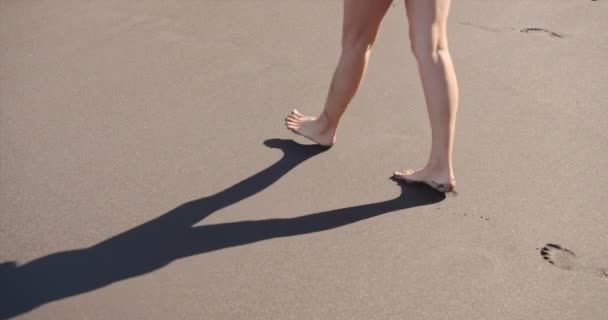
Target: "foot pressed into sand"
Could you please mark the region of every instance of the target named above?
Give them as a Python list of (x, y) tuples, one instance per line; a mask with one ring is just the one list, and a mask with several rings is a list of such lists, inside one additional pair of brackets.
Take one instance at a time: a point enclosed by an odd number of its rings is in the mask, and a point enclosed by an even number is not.
[(331, 126), (329, 121), (324, 114), (317, 118), (303, 115), (295, 109), (286, 117), (285, 122), (286, 128), (297, 134), (302, 136), (322, 146), (332, 146), (335, 142), (335, 136), (336, 130), (335, 126)]
[(428, 166), (422, 169), (416, 170), (407, 169), (394, 172), (393, 177), (400, 180), (411, 183), (423, 183), (428, 185), (439, 192), (447, 193), (454, 192), (456, 182), (453, 174), (449, 170), (433, 169)]

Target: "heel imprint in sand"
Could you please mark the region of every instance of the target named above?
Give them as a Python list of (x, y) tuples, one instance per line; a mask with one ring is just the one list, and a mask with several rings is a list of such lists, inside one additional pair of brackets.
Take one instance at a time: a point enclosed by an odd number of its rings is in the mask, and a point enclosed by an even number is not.
[(590, 266), (589, 264), (585, 263), (578, 258), (574, 252), (557, 244), (549, 243), (544, 246), (540, 251), (542, 258), (552, 265), (553, 265), (563, 270), (576, 271), (581, 271), (585, 273), (590, 273), (601, 278), (608, 279), (608, 267), (600, 267)]

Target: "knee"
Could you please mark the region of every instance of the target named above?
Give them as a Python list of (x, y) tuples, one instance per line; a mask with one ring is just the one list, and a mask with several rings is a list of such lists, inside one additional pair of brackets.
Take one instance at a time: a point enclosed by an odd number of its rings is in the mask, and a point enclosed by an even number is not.
[(341, 44), (343, 52), (365, 52), (370, 51), (375, 41), (376, 33), (366, 30), (350, 30), (343, 33)]
[(410, 42), (411, 50), (414, 56), (419, 63), (428, 62), (437, 62), (441, 55), (448, 53), (447, 36), (434, 31), (435, 32), (420, 34), (410, 33)]

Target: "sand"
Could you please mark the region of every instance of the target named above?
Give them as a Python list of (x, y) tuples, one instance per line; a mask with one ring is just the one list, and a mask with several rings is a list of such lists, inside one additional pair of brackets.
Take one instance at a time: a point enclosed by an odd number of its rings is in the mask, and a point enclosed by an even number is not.
[(450, 45), (460, 83), (461, 97), (455, 151), (459, 195), (444, 197), (421, 187), (399, 185), (387, 179), (395, 169), (422, 165), (428, 154), (430, 132), (414, 58), (410, 55), (403, 4), (398, 1), (385, 17), (366, 79), (338, 131), (338, 144), (324, 151), (285, 130), (282, 120), (293, 107), (312, 114), (320, 111), (339, 52), (341, 1), (256, 0), (194, 1), (30, 1), (0, 0), (0, 319), (402, 319), (605, 319), (608, 309), (608, 239), (608, 170), (607, 97), (608, 1), (535, 0), (454, 0), (450, 21)]

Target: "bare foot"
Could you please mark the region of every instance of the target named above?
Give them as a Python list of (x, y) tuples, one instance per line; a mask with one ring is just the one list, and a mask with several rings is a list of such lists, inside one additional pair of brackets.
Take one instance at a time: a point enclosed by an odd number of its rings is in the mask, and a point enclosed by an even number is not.
[(327, 119), (323, 116), (317, 118), (303, 115), (294, 109), (291, 113), (285, 120), (286, 127), (293, 132), (302, 136), (322, 146), (332, 146), (335, 142), (335, 134), (336, 128), (332, 128), (329, 124)]
[(439, 170), (432, 170), (427, 167), (417, 170), (405, 169), (394, 173), (393, 177), (400, 180), (411, 183), (424, 183), (436, 190), (443, 193), (448, 193), (455, 192), (456, 181), (453, 174), (445, 173)]

